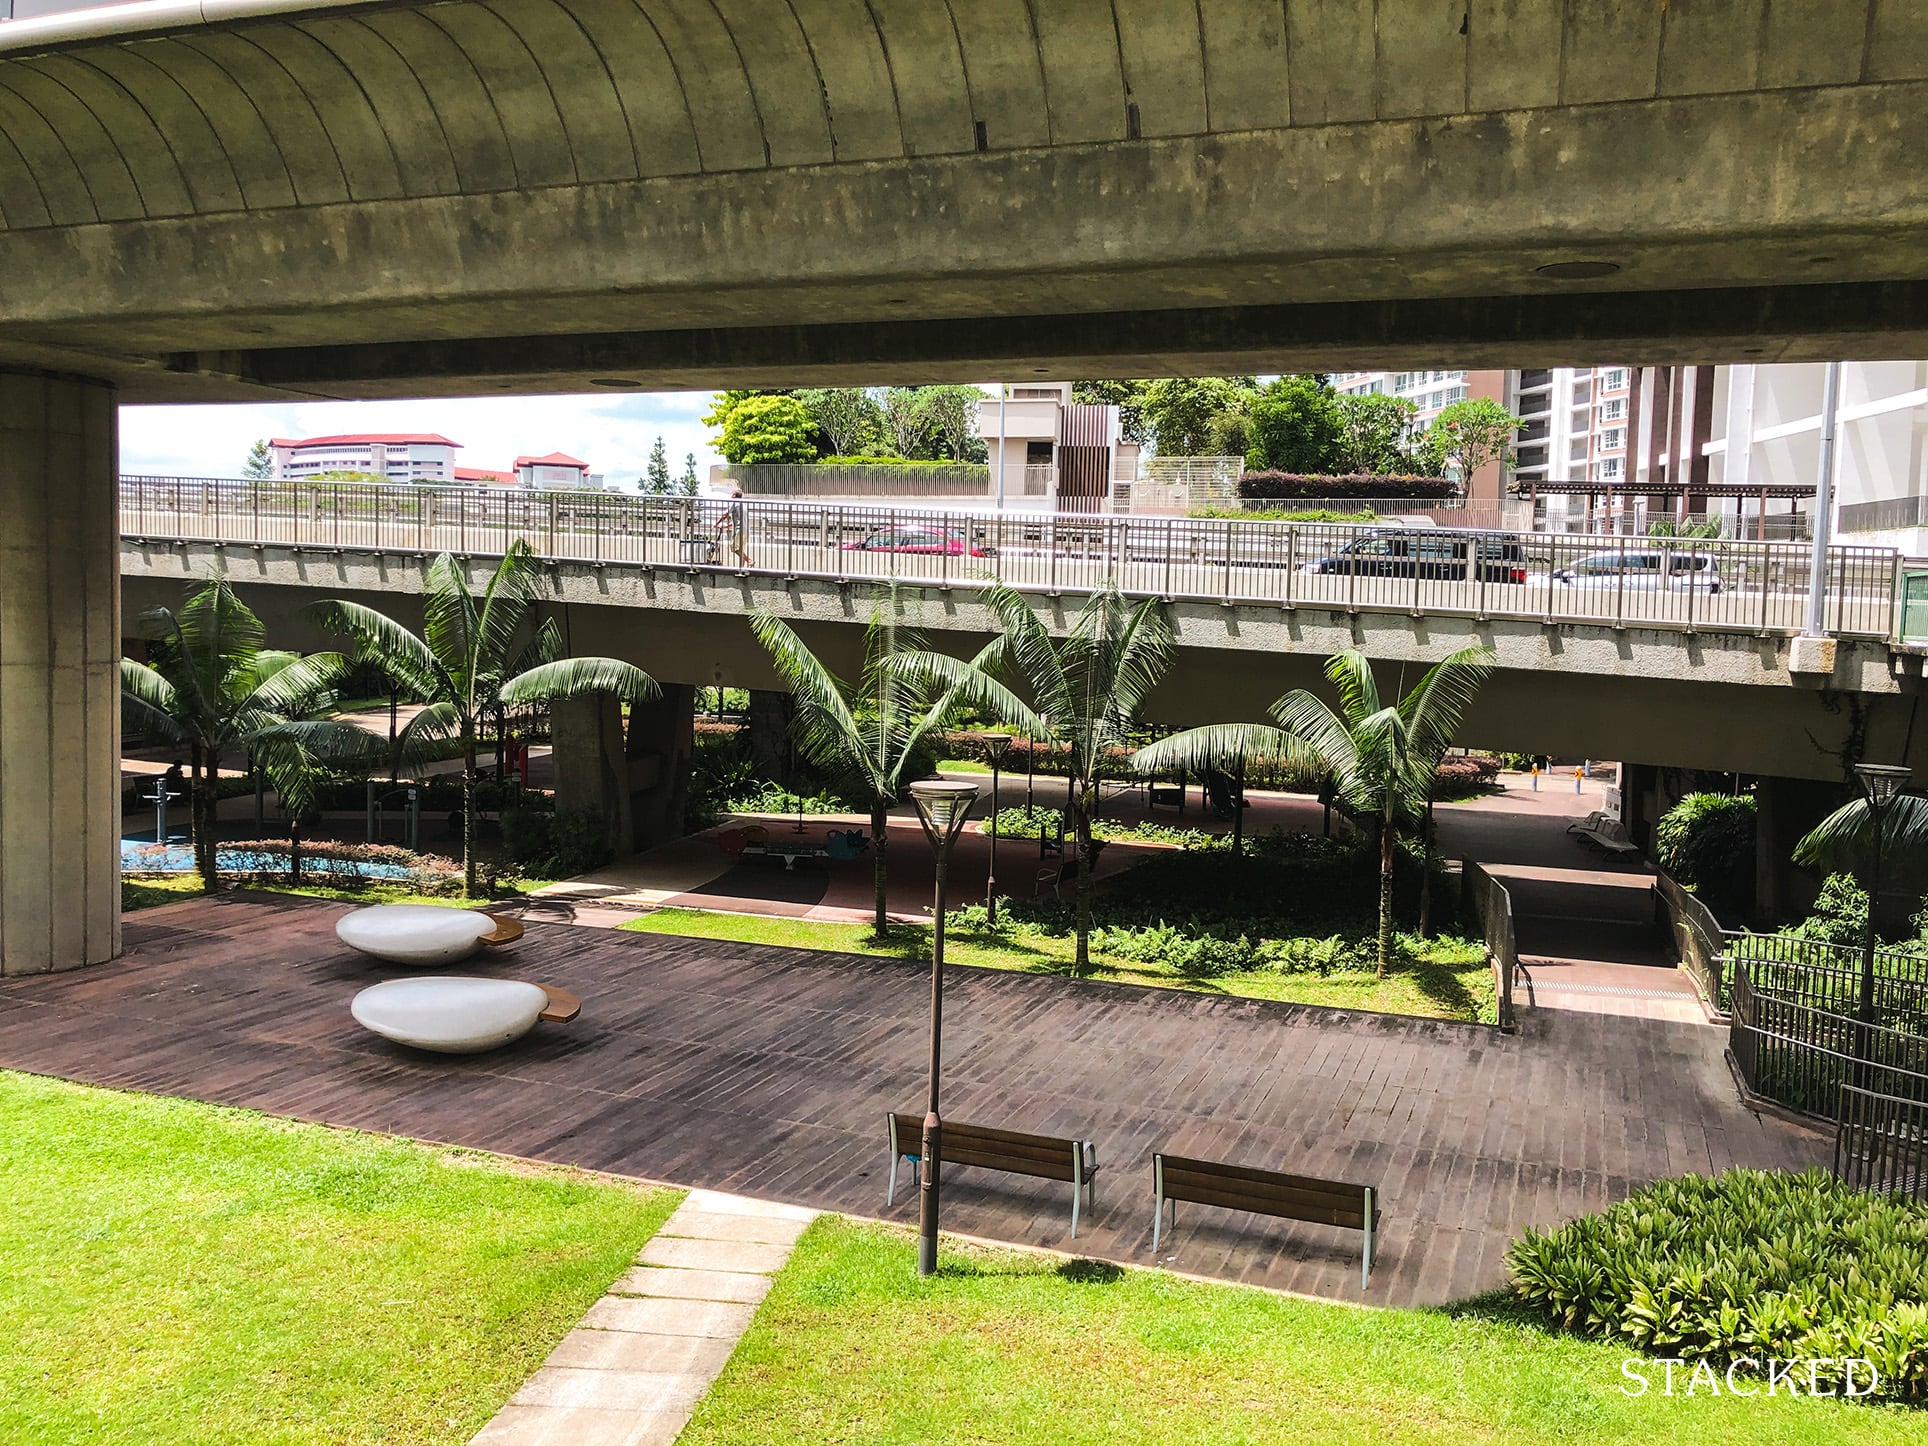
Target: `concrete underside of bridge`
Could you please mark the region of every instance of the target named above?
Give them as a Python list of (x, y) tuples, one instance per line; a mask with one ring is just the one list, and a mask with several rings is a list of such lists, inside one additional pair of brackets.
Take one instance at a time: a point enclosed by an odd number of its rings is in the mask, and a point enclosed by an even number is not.
[[(1501, 666), (1468, 721), (1462, 742), (1484, 747), (1839, 782), (1853, 758), (1909, 761), (1928, 772), (1928, 725), (1918, 660), (1898, 661), (1884, 642), (1842, 640), (1829, 678), (1800, 678), (1789, 674), (1787, 637), (1596, 626), (1179, 601), (1168, 606), (1179, 642), (1176, 664), (1147, 709), (1147, 722), (1176, 725), (1266, 717), (1266, 707), (1289, 687), (1322, 687), (1321, 662), (1337, 649), (1359, 647), (1380, 663), (1384, 687), (1415, 684), (1424, 668), (1457, 648), (1478, 643), (1494, 648)], [(551, 603), (572, 653), (619, 656), (667, 683), (773, 689), (782, 687), (744, 620), (759, 605), (791, 621), (833, 668), (850, 675), (860, 665), (863, 630), (883, 609), (942, 649), (965, 657), (991, 637), (991, 618), (969, 587), (884, 590), (862, 584), (631, 567), (551, 564)], [(416, 556), (129, 542), (122, 543), (124, 612), (177, 603), (196, 580), (223, 568), (280, 645), (312, 649), (338, 645), (306, 622), (302, 609), (321, 596), (347, 596), (416, 624), (423, 562)], [(1061, 628), (1083, 599), (1069, 594), (1036, 598), (1048, 621)], [(493, 563), (477, 558), (469, 564), (478, 586)]]
[(1928, 12), (1915, 0), (1606, 0), (1563, 6), (1496, 0), (1220, 0), (1200, 8), (1153, 1), (716, 0), (207, 0), (15, 22), (0, 35), (0, 363), (108, 379), (132, 402), (970, 378), (996, 373), (1133, 375), (1437, 362), (1469, 365), (1922, 355), (1928, 328)]

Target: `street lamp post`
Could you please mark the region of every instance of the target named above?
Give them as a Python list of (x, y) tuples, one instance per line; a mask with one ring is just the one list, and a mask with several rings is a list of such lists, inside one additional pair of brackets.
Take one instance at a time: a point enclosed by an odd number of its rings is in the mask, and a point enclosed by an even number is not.
[(993, 769), (993, 789), (990, 813), (993, 826), (990, 832), (989, 857), (986, 891), (986, 924), (995, 928), (997, 915), (995, 874), (998, 837), (996, 822), (999, 810), (999, 783), (1001, 760), (1012, 741), (1010, 734), (989, 733), (981, 735), (981, 742)]
[(918, 1262), (919, 1276), (931, 1276), (936, 1270), (941, 1148), (941, 1120), (939, 1112), (946, 875), (951, 848), (979, 792), (975, 784), (960, 781), (932, 780), (912, 784), (908, 790), (937, 858), (933, 915), (933, 950), (928, 1093), (922, 1140)]
[[(1911, 775), (1911, 768), (1895, 765), (1856, 764), (1854, 770), (1866, 794), (1873, 822), (1872, 861), (1867, 885), (1868, 913), (1864, 932), (1862, 964), (1857, 1014), (1859, 1025), (1856, 1056), (1865, 1062), (1870, 1055), (1872, 1030), (1875, 1019), (1874, 982), (1875, 978), (1876, 916), (1881, 879), (1881, 862), (1885, 815), (1891, 804)], [(1864, 1064), (1859, 1083), (1866, 1085)]]

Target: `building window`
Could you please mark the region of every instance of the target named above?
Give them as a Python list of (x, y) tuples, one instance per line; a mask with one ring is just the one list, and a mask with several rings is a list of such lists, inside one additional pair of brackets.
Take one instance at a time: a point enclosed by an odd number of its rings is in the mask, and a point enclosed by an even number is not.
[(1604, 389), (1611, 390), (1621, 390), (1627, 386), (1627, 373), (1625, 368), (1613, 368), (1605, 371), (1603, 382)]
[(1622, 398), (1616, 398), (1607, 401), (1603, 404), (1602, 413), (1603, 419), (1610, 421), (1623, 419), (1626, 413), (1626, 400)]
[(1615, 427), (1606, 430), (1601, 436), (1600, 443), (1603, 450), (1619, 450), (1623, 448), (1625, 443), (1625, 428)]
[(1623, 461), (1618, 458), (1610, 458), (1603, 461), (1601, 465), (1601, 474), (1604, 479), (1611, 480), (1618, 480), (1622, 474)]

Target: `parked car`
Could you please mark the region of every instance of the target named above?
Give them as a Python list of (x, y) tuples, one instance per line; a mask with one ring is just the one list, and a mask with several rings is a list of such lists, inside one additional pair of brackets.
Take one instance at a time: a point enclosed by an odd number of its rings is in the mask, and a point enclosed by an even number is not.
[(843, 544), (843, 550), (908, 553), (926, 555), (944, 555), (982, 557), (993, 556), (995, 550), (979, 543), (969, 542), (961, 530), (927, 526), (915, 526), (880, 530), (856, 541)]
[(1718, 559), (1708, 553), (1675, 551), (1671, 549), (1646, 549), (1595, 553), (1553, 570), (1550, 576), (1553, 586), (1593, 590), (1721, 592), (1725, 584), (1718, 568)]
[(1526, 582), (1525, 555), (1518, 534), (1478, 532), (1433, 528), (1405, 530), (1383, 530), (1355, 539), (1333, 555), (1304, 565), (1303, 571), (1311, 573), (1482, 581), (1517, 584)]

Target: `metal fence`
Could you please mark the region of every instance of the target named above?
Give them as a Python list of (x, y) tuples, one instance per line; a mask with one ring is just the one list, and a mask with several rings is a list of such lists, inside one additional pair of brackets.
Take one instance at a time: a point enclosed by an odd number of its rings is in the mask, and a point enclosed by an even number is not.
[(1655, 890), (1680, 962), (1696, 983), (1708, 1005), (1724, 1014), (1728, 1008), (1725, 985), (1724, 957), (1727, 947), (1727, 935), (1705, 904), (1664, 872), (1656, 873)]
[(1463, 913), (1470, 919), (1477, 919), (1483, 932), (1489, 961), (1494, 973), (1497, 1003), (1497, 1022), (1503, 1032), (1512, 1033), (1517, 1029), (1513, 991), (1519, 970), (1513, 912), (1509, 891), (1477, 863), (1466, 859), (1461, 866)]
[[(1805, 624), (1809, 549), (1793, 543), (1694, 541), (1532, 535), (1485, 537), (1446, 529), (1391, 530), (1364, 525), (937, 510), (899, 507), (643, 497), (624, 494), (129, 477), (120, 489), (124, 536), (289, 547), (497, 555), (520, 538), (548, 559), (597, 563), (732, 569), (785, 576), (951, 586), (997, 578), (1021, 589), (1053, 593), (1094, 590), (1109, 579), (1132, 595), (1342, 610), (1521, 618), (1674, 629), (1793, 633)], [(1895, 626), (1898, 560), (1892, 549), (1844, 546), (1829, 553), (1826, 626), (1837, 635), (1889, 637)]]
[(1833, 1118), (1841, 1106), (1842, 1088), (1849, 1085), (1915, 1101), (1928, 1102), (1928, 1037), (1906, 1021), (1865, 1023), (1845, 1013), (1808, 1002), (1812, 997), (1784, 974), (1757, 982), (1754, 971), (1774, 965), (1742, 959), (1729, 961), (1730, 1026), (1729, 1050), (1750, 1090), (1764, 1098), (1819, 1117)]
[(1906, 1099), (1848, 1085), (1842, 1088), (1833, 1170), (1836, 1176), (1852, 1187), (1879, 1194), (1896, 1195), (1928, 1203), (1928, 1108), (1919, 1095)]

